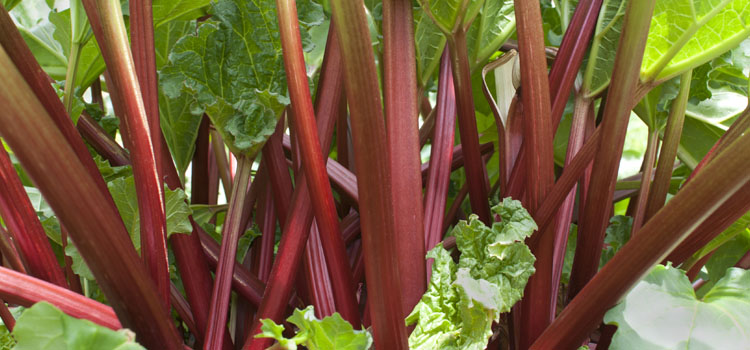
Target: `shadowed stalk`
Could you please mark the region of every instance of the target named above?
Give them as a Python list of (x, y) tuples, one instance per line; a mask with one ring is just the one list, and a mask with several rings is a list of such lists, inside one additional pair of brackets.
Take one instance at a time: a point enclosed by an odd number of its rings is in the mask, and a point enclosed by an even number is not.
[(591, 279), (598, 269), (605, 230), (609, 222), (614, 186), (621, 157), (635, 89), (639, 81), (639, 74), (654, 5), (654, 0), (636, 0), (628, 3), (624, 21), (622, 34), (615, 59), (611, 82), (606, 99), (601, 127), (602, 140), (599, 144), (593, 167), (589, 192), (582, 212), (575, 257), (570, 280), (570, 297), (574, 296)]
[[(444, 50), (440, 65), (434, 133), (432, 137), (432, 143), (424, 203), (425, 207), (424, 229), (425, 235), (425, 249), (428, 250), (435, 246), (442, 238), (446, 203), (450, 178), (450, 163), (452, 162), (455, 127), (455, 98), (448, 50)], [(427, 272), (432, 270), (428, 267)]]
[(645, 221), (649, 220), (664, 205), (670, 185), (670, 180), (672, 175), (673, 165), (675, 161), (682, 131), (692, 78), (692, 70), (689, 70), (680, 77), (680, 90), (670, 109), (661, 149), (659, 153), (658, 164), (652, 185), (648, 195), (648, 200), (645, 213)]
[[(554, 240), (552, 287), (553, 289), (551, 295), (555, 304), (557, 300), (567, 243), (573, 212), (575, 208), (576, 196), (576, 191), (579, 186), (574, 185), (568, 194), (557, 213), (556, 224), (554, 231)], [(593, 102), (582, 95), (584, 94), (577, 94), (575, 99), (573, 117), (566, 155), (565, 161), (566, 165), (569, 164), (582, 148), (585, 141), (588, 127), (595, 123), (595, 117), (593, 109)]]
[(469, 190), (469, 198), (473, 212), (478, 215), (480, 220), (488, 225), (492, 222), (488, 199), (488, 189), (486, 185), (486, 170), (480, 154), (474, 103), (472, 92), (470, 71), (466, 40), (466, 31), (462, 28), (458, 28), (455, 33), (449, 36), (447, 42), (449, 50), (455, 90), (457, 114), (460, 138), (466, 157), (466, 161), (464, 166)]
[[(654, 164), (656, 159), (656, 155), (659, 143), (659, 131), (655, 129), (649, 131), (647, 146), (644, 156), (641, 181), (638, 196), (630, 200), (632, 204), (635, 200), (635, 206), (633, 216), (633, 223), (631, 235), (636, 233), (641, 227), (645, 220), (645, 212), (654, 171)], [(671, 165), (667, 167), (671, 169)]]

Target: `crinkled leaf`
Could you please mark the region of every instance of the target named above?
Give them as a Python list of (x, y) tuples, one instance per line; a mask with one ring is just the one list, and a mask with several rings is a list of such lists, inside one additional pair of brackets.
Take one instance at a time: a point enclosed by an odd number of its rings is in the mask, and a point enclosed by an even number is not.
[[(242, 0), (223, 0), (213, 4), (211, 8), (212, 18), (199, 26), (196, 35), (186, 35), (178, 41), (169, 56), (169, 64), (161, 70), (161, 85), (166, 97), (175, 98), (181, 94), (188, 94), (192, 100), (190, 109), (193, 114), (207, 113), (233, 152), (251, 155), (256, 153), (273, 131), (278, 117), (288, 101), (286, 97), (286, 84), (274, 0), (263, 0), (255, 2)], [(302, 1), (297, 6), (305, 9), (300, 28), (304, 38), (309, 35), (305, 32), (310, 25), (319, 24), (323, 17), (320, 5)]]
[(427, 253), (426, 259), (434, 259), (431, 278), (427, 290), (406, 320), (406, 324), (417, 324), (409, 339), (409, 344), (411, 349), (435, 349), (454, 348), (462, 326), (457, 321), (459, 317), (459, 292), (452, 286), (457, 270), (457, 266), (453, 261), (450, 253), (440, 244)]
[(337, 313), (319, 320), (315, 316), (313, 306), (309, 306), (303, 310), (296, 309), (287, 320), (299, 328), (297, 333), (292, 339), (285, 339), (282, 333), (285, 327), (276, 324), (272, 321), (267, 319), (262, 320), (262, 333), (256, 336), (262, 338), (272, 338), (277, 340), (282, 349), (297, 349), (297, 345), (302, 345), (311, 350), (339, 349), (344, 350), (368, 350), (372, 344), (372, 337), (366, 330), (356, 330)]
[(2, 3), (2, 4), (8, 11), (12, 10), (15, 6), (21, 2), (21, 0), (3, 0)]
[[(108, 187), (127, 229), (133, 240), (136, 250), (140, 249), (140, 221), (138, 204), (134, 179), (133, 175), (122, 178), (118, 178), (108, 183)], [(167, 228), (167, 234), (168, 236), (174, 233), (185, 233), (192, 232), (192, 226), (188, 218), (191, 213), (189, 206), (186, 201), (187, 197), (182, 189), (170, 190), (165, 187), (165, 201)]]
[(606, 245), (602, 253), (600, 260), (600, 268), (604, 266), (625, 243), (629, 240), (632, 228), (633, 218), (628, 216), (616, 215), (610, 219), (610, 223), (606, 230), (604, 241)]
[(12, 334), (17, 342), (14, 350), (85, 350), (89, 349), (94, 350), (104, 349), (121, 350), (146, 350), (134, 341), (135, 335), (127, 329), (117, 331), (95, 324), (91, 321), (74, 318), (65, 314), (60, 310), (46, 302), (40, 302), (25, 311), (18, 319)]
[(690, 168), (695, 168), (700, 161), (708, 152), (711, 148), (726, 131), (726, 127), (724, 127), (700, 121), (693, 118), (685, 118), (682, 135), (680, 139), (680, 143), (678, 147), (678, 158)]
[(645, 350), (672, 349), (745, 349), (750, 342), (750, 296), (747, 292), (750, 287), (750, 272), (737, 268), (730, 268), (722, 279), (701, 299), (697, 299), (690, 282), (682, 270), (667, 266), (657, 265), (650, 274), (635, 286), (622, 301), (605, 315), (604, 322), (618, 326), (609, 349), (641, 349)]
[(667, 120), (671, 103), (677, 96), (679, 91), (679, 77), (670, 80), (652, 89), (638, 104), (633, 110), (644, 123), (648, 126), (650, 130), (662, 130), (666, 125)]
[(498, 320), (500, 313), (507, 312), (523, 295), (523, 291), (530, 275), (534, 273), (534, 257), (523, 241), (538, 228), (520, 202), (507, 198), (492, 211), (501, 217), (501, 221), (493, 224), (492, 228), (487, 227), (473, 214), (468, 221), (460, 221), (451, 233), (456, 237), (457, 246), (461, 254), (458, 264), (454, 263), (449, 253), (440, 245), (429, 252), (426, 258), (434, 258), (431, 281), (426, 292), (406, 320), (407, 324), (418, 323), (409, 339), (410, 349), (484, 349), (491, 334), (491, 323)]
[[(81, 97), (74, 94), (71, 98), (71, 110), (69, 116), (73, 121), (74, 124), (76, 124), (81, 114), (86, 108), (86, 104), (81, 98)], [(56, 83), (53, 83), (52, 85), (59, 98), (62, 100), (64, 95), (63, 87)]]

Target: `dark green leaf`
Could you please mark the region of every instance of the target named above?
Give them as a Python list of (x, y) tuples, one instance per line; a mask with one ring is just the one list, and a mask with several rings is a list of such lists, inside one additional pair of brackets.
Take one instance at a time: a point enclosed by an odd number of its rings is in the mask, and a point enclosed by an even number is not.
[[(252, 155), (256, 153), (273, 131), (278, 117), (289, 100), (285, 97), (286, 85), (274, 1), (266, 0), (255, 2), (240, 0), (223, 0), (212, 5), (212, 18), (199, 26), (196, 35), (188, 35), (179, 40), (169, 56), (170, 63), (162, 69), (162, 88), (166, 96), (173, 98), (186, 93), (193, 99), (190, 109), (195, 115), (204, 112), (208, 114), (230, 148), (234, 153)], [(310, 25), (322, 23), (323, 13), (319, 5), (300, 2), (298, 7), (311, 9), (304, 14), (301, 30), (305, 31)]]

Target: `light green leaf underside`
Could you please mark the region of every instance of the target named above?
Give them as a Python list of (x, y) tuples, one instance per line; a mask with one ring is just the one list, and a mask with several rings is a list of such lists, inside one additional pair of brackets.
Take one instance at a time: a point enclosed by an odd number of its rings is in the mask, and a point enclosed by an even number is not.
[[(750, 0), (657, 0), (641, 68), (641, 80), (645, 82), (664, 81), (707, 62), (736, 46), (750, 35)], [(605, 89), (609, 83), (624, 17), (627, 1), (615, 0), (605, 1), (602, 7), (584, 77), (584, 90), (588, 96), (595, 96)]]
[[(190, 109), (193, 100), (187, 93), (173, 98), (167, 97), (160, 89), (159, 94), (159, 109), (162, 133), (174, 160), (178, 174), (184, 178), (184, 174), (193, 157), (197, 137), (202, 118), (200, 114), (195, 115)], [(157, 70), (161, 68), (168, 63), (168, 56), (175, 43), (182, 37), (190, 33), (194, 33), (196, 25), (194, 21), (180, 21), (176, 20), (159, 27), (155, 32)]]
[(484, 349), (492, 333), (491, 324), (498, 320), (500, 313), (508, 311), (522, 296), (527, 280), (534, 271), (534, 257), (523, 241), (538, 228), (520, 202), (507, 199), (493, 209), (494, 213), (501, 216), (502, 221), (494, 223), (492, 228), (483, 225), (474, 214), (468, 221), (460, 221), (453, 230), (461, 256), (458, 264), (454, 263), (449, 252), (439, 245), (427, 254), (427, 258), (433, 258), (432, 276), (427, 291), (406, 320), (408, 324), (416, 323), (415, 331), (409, 337), (410, 349)]
[[(485, 1), (473, 1), (470, 6), (476, 6), (476, 16), (469, 27), (466, 37), (471, 70), (474, 71), (486, 64), (488, 60), (498, 49), (515, 31), (515, 19), (512, 1), (496, 0), (487, 0)], [(427, 86), (439, 64), (440, 58), (446, 43), (446, 38), (438, 25), (431, 19), (424, 7), (420, 9), (415, 8), (414, 14), (417, 69), (421, 86)]]
[(211, 0), (154, 0), (152, 7), (154, 23), (154, 27), (157, 28), (174, 20), (189, 20), (197, 18), (205, 14), (206, 13), (202, 9), (206, 7), (210, 4)]
[(18, 350), (96, 350), (104, 349), (121, 350), (146, 350), (133, 340), (135, 334), (125, 329), (115, 331), (105, 327), (97, 325), (90, 321), (78, 319), (69, 316), (47, 302), (40, 302), (25, 310), (18, 320), (12, 333), (18, 343), (13, 349)]
[(599, 93), (608, 85), (612, 69), (624, 18), (627, 2), (623, 0), (604, 0), (600, 12), (584, 75), (583, 86), (582, 90), (589, 96), (593, 96)]
[(653, 350), (746, 349), (750, 341), (750, 296), (747, 292), (750, 287), (750, 272), (737, 268), (730, 268), (722, 279), (700, 300), (696, 298), (692, 285), (682, 270), (657, 264), (650, 274), (634, 287), (625, 298), (605, 315), (604, 322), (618, 326), (609, 349), (616, 350), (634, 349), (645, 350)]
[(417, 70), (420, 86), (426, 87), (438, 66), (439, 66), (440, 59), (447, 40), (440, 30), (425, 12), (420, 9), (414, 9), (415, 35), (415, 40), (416, 48), (415, 52), (417, 63)]
[(296, 349), (299, 344), (310, 350), (325, 350), (329, 349), (344, 350), (365, 350), (370, 348), (373, 341), (371, 336), (366, 330), (356, 330), (337, 313), (319, 320), (315, 316), (313, 306), (309, 306), (303, 310), (296, 309), (287, 320), (299, 328), (297, 333), (292, 339), (286, 339), (282, 333), (285, 328), (268, 319), (262, 319), (262, 333), (256, 336), (260, 338), (271, 338), (277, 340), (282, 349)]
[[(175, 98), (181, 94), (189, 94), (193, 100), (189, 108), (193, 114), (207, 113), (232, 151), (241, 154), (252, 155), (256, 153), (273, 131), (278, 117), (288, 101), (286, 97), (286, 84), (276, 17), (275, 2), (271, 0), (260, 0), (256, 2), (241, 0), (222, 0), (212, 5), (212, 18), (200, 25), (196, 35), (188, 35), (179, 40), (169, 56), (169, 63), (162, 71), (162, 88), (167, 97)], [(299, 12), (304, 16), (300, 19), (302, 36), (309, 38), (306, 29), (323, 21), (321, 6), (302, 0), (298, 6), (307, 10)]]
[(467, 43), (472, 71), (484, 65), (489, 57), (514, 33), (516, 24), (514, 10), (514, 5), (512, 1), (500, 0), (485, 0), (478, 16), (472, 24), (467, 35)]
[(643, 81), (667, 79), (706, 62), (733, 48), (750, 35), (750, 1), (746, 0), (662, 0), (657, 3), (652, 21), (641, 71), (641, 77)]
[(459, 19), (460, 12), (463, 12), (462, 9), (466, 2), (472, 0), (419, 0), (421, 7), (432, 17), (439, 28), (444, 32), (452, 32), (453, 28), (455, 28)]

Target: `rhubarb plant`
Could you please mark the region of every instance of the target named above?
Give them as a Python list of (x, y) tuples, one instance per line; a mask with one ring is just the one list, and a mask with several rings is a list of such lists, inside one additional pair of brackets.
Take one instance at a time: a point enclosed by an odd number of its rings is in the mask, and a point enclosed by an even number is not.
[[(488, 349), (669, 348), (698, 344), (707, 348), (741, 347), (748, 322), (740, 314), (746, 301), (740, 295), (750, 263), (749, 89), (750, 7), (747, 0), (258, 0), (69, 0), (2, 0), (0, 10), (0, 240), (0, 332), (0, 341), (22, 348), (75, 347), (90, 340), (111, 342), (96, 348), (210, 349), (323, 348), (391, 349), (452, 348)], [(655, 311), (647, 301), (664, 300)]]

